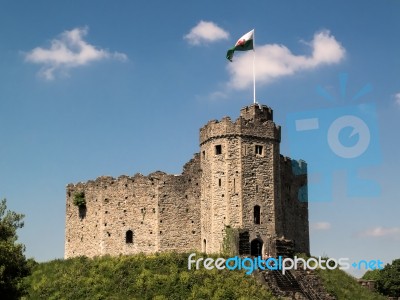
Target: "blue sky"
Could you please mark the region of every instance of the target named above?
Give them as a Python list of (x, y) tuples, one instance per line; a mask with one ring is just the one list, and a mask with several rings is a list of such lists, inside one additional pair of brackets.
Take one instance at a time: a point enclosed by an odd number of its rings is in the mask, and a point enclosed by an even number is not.
[[(64, 235), (65, 186), (69, 183), (93, 179), (101, 175), (147, 174), (157, 169), (176, 174), (198, 149), (198, 129), (211, 119), (219, 119), (227, 115), (236, 118), (241, 107), (252, 103), (252, 52), (236, 52), (232, 63), (225, 59), (226, 52), (241, 36), (255, 27), (257, 101), (273, 108), (275, 121), (282, 126), (281, 153), (288, 155), (305, 154), (311, 172), (315, 165), (328, 167), (320, 172), (331, 171), (332, 182), (324, 193), (331, 195), (329, 201), (310, 201), (311, 254), (357, 259), (380, 259), (387, 262), (399, 257), (400, 237), (398, 174), (400, 163), (398, 158), (400, 117), (400, 50), (398, 13), (400, 2), (386, 1), (249, 1), (243, 2), (221, 1), (84, 1), (77, 4), (58, 1), (1, 1), (0, 6), (0, 143), (0, 197), (7, 197), (9, 209), (26, 214), (24, 229), (19, 231), (20, 241), (27, 245), (26, 255), (42, 261), (63, 257)], [(319, 115), (322, 122), (339, 111), (345, 113), (349, 105), (360, 108), (374, 102), (373, 118), (366, 124), (375, 128), (370, 137), (375, 149), (370, 159), (354, 164), (356, 175), (370, 180), (380, 185), (380, 192), (373, 196), (348, 197), (347, 167), (332, 167), (311, 136), (302, 142), (290, 133), (290, 120), (305, 113)], [(350, 99), (367, 84), (371, 89), (356, 100)], [(319, 198), (310, 189), (310, 197)]]

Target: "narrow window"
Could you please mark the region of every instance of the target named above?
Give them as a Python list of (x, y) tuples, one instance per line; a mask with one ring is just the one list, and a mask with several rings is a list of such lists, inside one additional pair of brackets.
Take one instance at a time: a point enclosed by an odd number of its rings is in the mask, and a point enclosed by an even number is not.
[(205, 151), (202, 152), (203, 156), (203, 159), (205, 159)]
[(255, 207), (254, 205), (254, 224), (260, 224), (260, 206), (256, 205)]
[(259, 145), (256, 145), (255, 148), (256, 155), (262, 155), (263, 153), (263, 146)]
[(133, 232), (132, 230), (128, 230), (126, 233), (126, 243), (128, 244), (132, 244), (133, 242)]
[(236, 192), (236, 188), (235, 179), (233, 179), (233, 190), (235, 194)]
[(216, 145), (215, 148), (215, 154), (218, 155), (222, 154), (222, 146), (220, 145)]
[(218, 179), (218, 184), (220, 188), (222, 183), (221, 180), (221, 179)]

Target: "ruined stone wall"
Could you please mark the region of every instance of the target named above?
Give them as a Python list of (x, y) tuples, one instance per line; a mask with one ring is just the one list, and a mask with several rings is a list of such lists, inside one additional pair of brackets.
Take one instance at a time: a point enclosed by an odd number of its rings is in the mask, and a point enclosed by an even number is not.
[[(102, 211), (102, 203), (101, 199), (103, 198), (97, 185), (100, 184), (93, 181), (90, 181), (85, 184), (79, 183), (75, 185), (71, 184), (67, 185), (66, 198), (66, 221), (65, 244), (65, 258), (81, 255), (86, 255), (90, 257), (98, 255), (101, 255), (102, 233), (103, 216)], [(82, 191), (85, 191), (86, 195), (87, 209), (80, 209), (73, 204), (74, 194)]]
[[(156, 172), (145, 176), (138, 174), (132, 177), (122, 176), (116, 179), (111, 177), (100, 177), (95, 180), (85, 183), (71, 184), (67, 185), (67, 205), (65, 257), (84, 255), (90, 257), (107, 254), (114, 255), (140, 253), (151, 253), (168, 250), (185, 251), (192, 249), (200, 249), (200, 221), (198, 217), (200, 209), (199, 192), (199, 159), (198, 154), (186, 167), (184, 174), (175, 176), (160, 172)], [(82, 190), (85, 194), (86, 203), (85, 214), (80, 214), (80, 209), (73, 204), (74, 195)], [(133, 243), (126, 243), (126, 235), (129, 230), (133, 232)]]
[(286, 239), (294, 240), (294, 248), (295, 252), (302, 252), (308, 254), (310, 250), (309, 243), (308, 203), (307, 188), (307, 164), (303, 161), (299, 161), (293, 160), (287, 157), (282, 156), (280, 157), (281, 169), (281, 194), (283, 213), (282, 218), (280, 219), (283, 229), (283, 234)]
[[(157, 214), (152, 211), (158, 207), (157, 191), (153, 177), (137, 174), (133, 177), (123, 176), (116, 179), (111, 177), (100, 177), (93, 181), (67, 186), (67, 192), (70, 196), (67, 200), (66, 243), (65, 257), (84, 255), (91, 257), (98, 255), (110, 254), (112, 255), (142, 252), (147, 253), (155, 252), (158, 247), (157, 233), (158, 229)], [(73, 198), (76, 191), (84, 191), (86, 202), (86, 217), (81, 217), (78, 213), (79, 209), (73, 203)], [(126, 233), (129, 230), (133, 231), (133, 243), (126, 243)]]
[(200, 206), (200, 176), (201, 176), (199, 155), (197, 153), (195, 158), (185, 165), (183, 174), (179, 176), (173, 175), (165, 175), (160, 179), (159, 188), (159, 236), (160, 238), (159, 251), (171, 251), (188, 252), (191, 250), (201, 251)]

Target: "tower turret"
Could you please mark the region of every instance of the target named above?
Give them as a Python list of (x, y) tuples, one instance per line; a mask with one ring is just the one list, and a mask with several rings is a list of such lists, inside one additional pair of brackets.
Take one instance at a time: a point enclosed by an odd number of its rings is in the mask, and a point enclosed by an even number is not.
[(243, 245), (250, 245), (249, 249), (238, 249), (244, 254), (261, 254), (262, 248), (267, 252), (271, 238), (282, 234), (282, 228), (276, 220), (281, 214), (282, 209), (280, 205), (280, 148), (281, 130), (273, 121), (273, 114), (272, 109), (264, 105), (256, 105), (246, 106), (241, 111), (240, 117), (233, 123), (228, 116), (219, 121), (210, 121), (200, 131), (200, 147), (202, 176), (201, 181), (202, 190), (201, 201), (202, 250), (208, 253), (220, 252), (226, 225), (241, 229)]

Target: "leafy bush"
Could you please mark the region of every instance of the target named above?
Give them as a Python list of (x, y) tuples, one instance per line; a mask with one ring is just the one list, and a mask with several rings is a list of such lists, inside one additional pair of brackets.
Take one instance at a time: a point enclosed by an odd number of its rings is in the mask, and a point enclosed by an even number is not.
[(351, 276), (345, 272), (339, 269), (335, 269), (331, 270), (327, 269), (323, 270), (321, 269), (317, 269), (317, 273), (322, 279), (325, 287), (328, 292), (333, 295), (338, 299), (353, 299), (374, 300), (378, 300), (380, 299), (385, 300), (386, 298), (375, 293), (370, 292), (367, 288), (363, 287)]
[[(40, 264), (34, 267), (32, 275), (25, 280), (28, 287), (28, 295), (26, 299), (158, 299), (224, 299), (275, 299), (268, 290), (251, 276), (247, 275), (240, 271), (219, 270), (215, 269), (209, 270), (202, 268), (198, 270), (188, 270), (187, 262), (188, 254), (162, 253), (149, 256), (143, 254), (114, 257), (106, 256), (89, 259), (85, 257), (80, 257), (64, 260), (56, 260)], [(202, 257), (201, 253), (195, 257)]]
[[(352, 299), (375, 300), (385, 300), (386, 298), (376, 293), (373, 293), (366, 288), (361, 286), (356, 279), (344, 271), (338, 268), (334, 269), (323, 269), (317, 268), (316, 271), (317, 274), (321, 279), (326, 291), (337, 299)], [(310, 257), (304, 254), (298, 253), (295, 255), (306, 260)], [(325, 255), (322, 257), (325, 261), (330, 258)], [(317, 259), (317, 257), (313, 257)]]
[[(210, 299), (214, 300), (239, 299), (245, 300), (256, 299), (275, 299), (267, 289), (252, 276), (246, 275), (243, 271), (216, 270), (196, 269), (188, 270), (187, 262), (189, 254), (167, 253), (157, 253), (153, 255), (140, 254), (129, 256), (120, 256), (116, 257), (106, 256), (91, 259), (84, 257), (78, 257), (65, 260), (55, 260), (35, 265), (31, 276), (25, 278), (24, 283), (27, 288), (28, 295), (23, 299), (108, 299), (112, 300), (125, 299), (155, 299), (159, 300), (174, 299)], [(377, 300), (385, 298), (371, 292), (358, 284), (354, 278), (341, 270), (319, 270), (316, 271), (322, 279), (327, 291), (338, 299), (350, 299)], [(207, 257), (203, 254), (197, 253), (196, 258)], [(208, 256), (216, 259), (218, 256)]]
[(87, 205), (86, 204), (85, 194), (82, 190), (82, 192), (78, 192), (74, 194), (73, 204), (79, 207), (83, 207)]
[(393, 297), (400, 297), (400, 259), (394, 259), (391, 264), (387, 264), (383, 269), (379, 270), (368, 271), (364, 274), (363, 279), (370, 280), (376, 280), (376, 290), (386, 296)]

